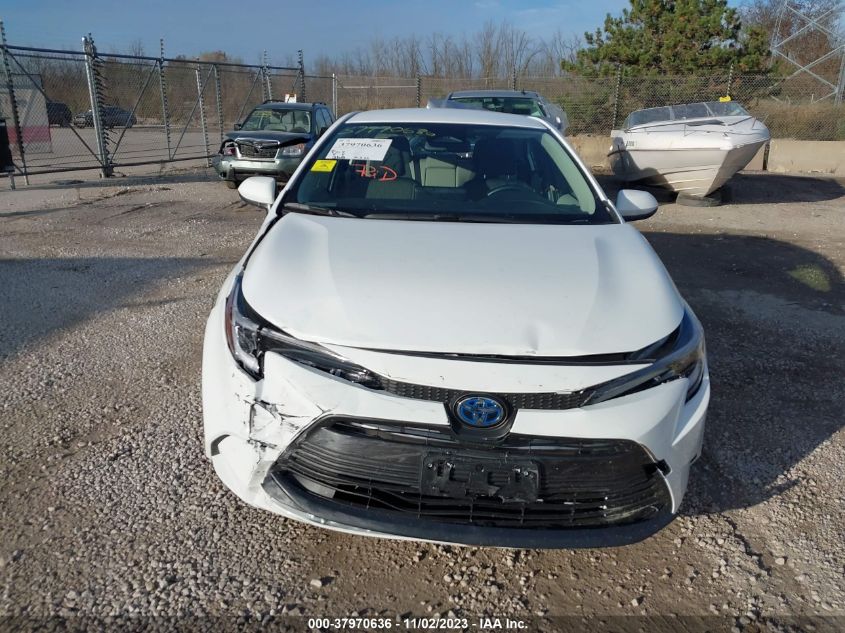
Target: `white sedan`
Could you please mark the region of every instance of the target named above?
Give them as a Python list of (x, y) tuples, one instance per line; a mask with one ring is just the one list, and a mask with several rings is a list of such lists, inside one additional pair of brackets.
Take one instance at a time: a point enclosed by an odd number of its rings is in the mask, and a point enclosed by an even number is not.
[(247, 503), (290, 518), (356, 534), (487, 546), (572, 548), (634, 543), (664, 527), (679, 509), (692, 463), (700, 453), (710, 390), (702, 328), (648, 243), (628, 221), (652, 216), (658, 204), (647, 192), (622, 190), (614, 205), (557, 130), (538, 118), (459, 109), (409, 109), (356, 113), (340, 119), (323, 135), (277, 198), (272, 178), (253, 177), (239, 187), (241, 197), (269, 211), (257, 238), (226, 280), (208, 320), (204, 343), (203, 382), (205, 450), (222, 482)]

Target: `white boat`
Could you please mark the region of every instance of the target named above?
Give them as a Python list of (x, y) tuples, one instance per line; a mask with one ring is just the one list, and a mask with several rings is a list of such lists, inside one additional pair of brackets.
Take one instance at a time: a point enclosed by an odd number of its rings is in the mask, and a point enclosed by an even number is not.
[(769, 128), (752, 116), (739, 103), (729, 101), (686, 104), (645, 109), (631, 113), (625, 121), (622, 129), (611, 131), (612, 144), (608, 159), (614, 174), (623, 181), (661, 186), (676, 192), (696, 197), (708, 196), (723, 185), (737, 172), (747, 166), (762, 146), (770, 140)]

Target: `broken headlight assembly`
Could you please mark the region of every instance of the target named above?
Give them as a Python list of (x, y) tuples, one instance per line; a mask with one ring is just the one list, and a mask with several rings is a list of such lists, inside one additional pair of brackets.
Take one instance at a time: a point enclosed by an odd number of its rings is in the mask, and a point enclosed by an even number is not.
[(263, 378), (263, 359), (266, 352), (276, 353), (290, 360), (310, 367), (348, 381), (370, 388), (381, 389), (381, 383), (379, 377), (366, 369), (339, 356), (318, 344), (299, 340), (274, 327), (259, 316), (246, 302), (242, 293), (242, 273), (236, 277), (232, 290), (226, 300), (224, 320), (227, 344), (232, 355), (241, 368), (256, 380)]
[(281, 149), (281, 157), (298, 157), (304, 155), (306, 143), (298, 143), (298, 144), (286, 146)]
[(687, 378), (689, 382), (686, 395), (686, 402), (693, 398), (701, 387), (706, 369), (706, 357), (703, 330), (696, 317), (689, 308), (685, 306), (681, 324), (670, 336), (629, 356), (629, 362), (651, 362), (649, 366), (599, 385), (589, 390), (590, 394), (582, 405), (591, 405), (638, 392), (681, 378)]
[(236, 156), (237, 152), (236, 151), (236, 144), (232, 141), (227, 140), (222, 146), (220, 153), (224, 156)]

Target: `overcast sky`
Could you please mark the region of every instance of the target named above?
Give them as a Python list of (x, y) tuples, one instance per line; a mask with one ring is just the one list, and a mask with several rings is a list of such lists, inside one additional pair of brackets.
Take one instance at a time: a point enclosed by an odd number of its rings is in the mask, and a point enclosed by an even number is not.
[(185, 55), (192, 56), (204, 51), (223, 50), (248, 62), (258, 61), (265, 47), (272, 63), (279, 63), (302, 47), (308, 61), (321, 54), (334, 55), (365, 46), (374, 35), (387, 39), (414, 34), (424, 36), (436, 31), (449, 34), (474, 33), (488, 18), (498, 22), (505, 20), (537, 37), (546, 37), (558, 29), (567, 34), (580, 34), (601, 25), (606, 13), (619, 14), (629, 3), (625, 0), (438, 0), (387, 2), (383, 0), (272, 0), (207, 1), (163, 0), (3, 0), (0, 6), (9, 44), (78, 50), (82, 36), (90, 31), (102, 52), (126, 51), (131, 41), (140, 40), (148, 54), (157, 55), (159, 38), (164, 36), (167, 56)]

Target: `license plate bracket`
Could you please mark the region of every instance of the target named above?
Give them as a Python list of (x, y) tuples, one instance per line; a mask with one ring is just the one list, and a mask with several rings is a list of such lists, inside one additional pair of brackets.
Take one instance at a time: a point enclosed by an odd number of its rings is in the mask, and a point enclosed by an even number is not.
[(421, 473), (421, 490), (424, 495), (443, 496), (453, 498), (497, 498), (503, 502), (528, 503), (537, 501), (539, 494), (540, 470), (537, 463), (529, 460), (512, 461), (477, 458), (438, 453), (429, 453), (424, 457)]

